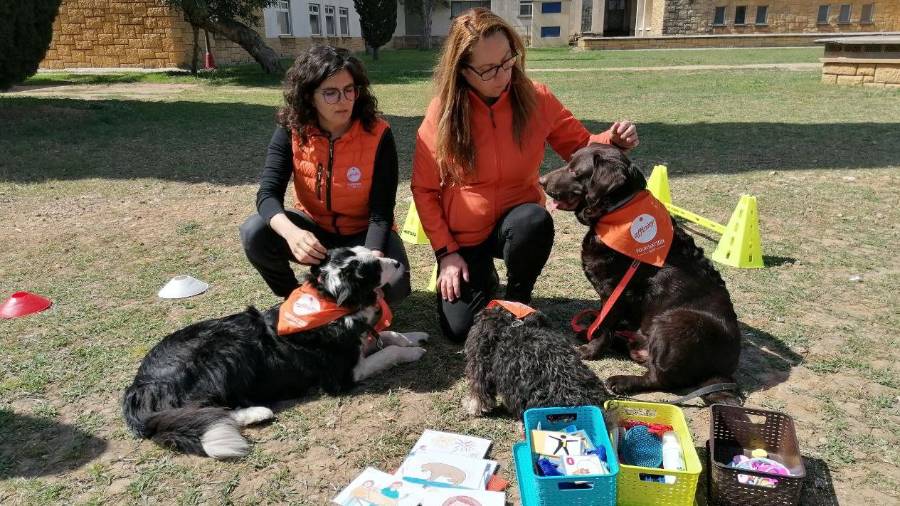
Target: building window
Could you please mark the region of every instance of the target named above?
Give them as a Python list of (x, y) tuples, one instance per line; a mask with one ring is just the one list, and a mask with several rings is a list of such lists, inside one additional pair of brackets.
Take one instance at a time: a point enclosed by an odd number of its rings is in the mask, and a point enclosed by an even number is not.
[(846, 24), (850, 23), (851, 13), (851, 4), (841, 4), (840, 9), (838, 20), (838, 24)]
[(541, 6), (541, 12), (545, 14), (552, 13), (561, 13), (561, 2), (544, 2)]
[(292, 27), (290, 11), (290, 4), (288, 0), (278, 0), (275, 5), (275, 9), (279, 35), (292, 35)]
[(556, 37), (560, 37), (561, 33), (561, 28), (558, 26), (542, 26), (541, 29), (541, 37), (544, 38)]
[(326, 36), (335, 36), (336, 34), (335, 14), (335, 10), (334, 6), (324, 5)]
[(715, 12), (714, 16), (713, 25), (721, 26), (725, 25), (726, 7), (724, 6), (720, 6), (715, 8)]
[(767, 6), (757, 6), (756, 12), (755, 25), (767, 25)]
[(874, 4), (864, 4), (862, 7), (860, 19), (860, 24), (870, 24), (874, 22)]
[(742, 25), (746, 24), (746, 12), (747, 6), (735, 6), (734, 25)]
[(311, 34), (314, 35), (321, 35), (320, 12), (320, 8), (319, 4), (313, 3), (309, 3), (309, 18)]
[(532, 12), (533, 5), (531, 0), (522, 0), (519, 4), (519, 17), (532, 17)]
[(340, 32), (342, 36), (349, 36), (349, 12), (348, 8), (342, 7), (338, 8), (339, 14), (339, 18)]
[(451, 1), (451, 18), (456, 17), (470, 9), (481, 7), (490, 9), (491, 5), (491, 1), (474, 1), (467, 0), (463, 1)]
[(829, 12), (829, 5), (820, 5), (818, 10), (817, 19), (817, 24), (828, 24)]

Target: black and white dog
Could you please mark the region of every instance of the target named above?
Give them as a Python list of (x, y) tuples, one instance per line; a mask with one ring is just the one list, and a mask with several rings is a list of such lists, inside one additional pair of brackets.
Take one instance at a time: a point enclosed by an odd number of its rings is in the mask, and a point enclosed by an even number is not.
[(377, 288), (400, 279), (403, 267), (394, 260), (376, 257), (365, 247), (331, 249), (320, 265), (312, 267), (306, 282), (323, 297), (348, 310), (347, 314), (321, 326), (285, 335), (278, 334), (280, 305), (263, 312), (251, 307), (240, 313), (193, 324), (166, 337), (144, 358), (133, 383), (125, 392), (122, 407), (127, 426), (134, 434), (175, 450), (217, 458), (241, 457), (248, 453), (249, 447), (238, 428), (273, 418), (273, 412), (266, 406), (278, 401), (296, 398), (317, 386), (330, 395), (345, 392), (357, 382), (400, 363), (416, 361), (426, 352), (419, 345), (429, 337), (424, 333), (380, 332), (375, 340), (373, 327), (381, 316)]
[(468, 333), (465, 345), (466, 371), (469, 393), (463, 402), (465, 410), (472, 415), (481, 415), (495, 408), (498, 395), (507, 410), (520, 420), (525, 410), (536, 407), (602, 405), (609, 395), (602, 382), (582, 361), (572, 345), (566, 337), (551, 330), (544, 315), (536, 310), (521, 319), (503, 307), (489, 307), (476, 316), (475, 323)]

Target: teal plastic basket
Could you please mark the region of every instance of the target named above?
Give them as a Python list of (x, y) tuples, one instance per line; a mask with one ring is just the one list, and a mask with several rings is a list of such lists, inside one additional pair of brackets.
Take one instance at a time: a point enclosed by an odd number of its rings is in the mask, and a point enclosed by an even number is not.
[[(616, 505), (618, 461), (609, 439), (601, 410), (595, 406), (581, 406), (579, 407), (561, 407), (528, 409), (524, 414), (524, 424), (526, 441), (518, 443), (513, 448), (514, 458), (521, 499), (523, 506), (595, 506)], [(605, 448), (610, 475), (560, 476), (545, 477), (536, 475), (535, 469), (537, 458), (532, 452), (531, 430), (537, 429), (539, 422), (542, 430), (559, 431), (572, 424), (586, 432), (595, 446)]]

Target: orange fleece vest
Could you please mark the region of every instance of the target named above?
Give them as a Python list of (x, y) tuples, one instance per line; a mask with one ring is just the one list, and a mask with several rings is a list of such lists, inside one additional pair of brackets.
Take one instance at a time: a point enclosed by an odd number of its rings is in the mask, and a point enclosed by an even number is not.
[(369, 199), (373, 176), (375, 159), (382, 136), (389, 126), (384, 120), (378, 119), (370, 132), (366, 131), (360, 121), (355, 121), (347, 132), (336, 140), (331, 140), (322, 132), (312, 128), (305, 143), (301, 142), (301, 137), (297, 131), (292, 132), (295, 204), (298, 209), (307, 214), (324, 230), (344, 235), (359, 233), (367, 229), (370, 215)]

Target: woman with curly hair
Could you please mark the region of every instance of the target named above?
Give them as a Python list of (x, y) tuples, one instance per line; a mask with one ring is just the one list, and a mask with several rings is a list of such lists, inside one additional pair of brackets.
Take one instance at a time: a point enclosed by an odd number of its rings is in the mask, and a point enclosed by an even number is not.
[[(344, 246), (365, 246), (377, 254), (397, 260), (405, 266), (404, 279), (384, 289), (387, 302), (398, 302), (410, 294), (409, 265), (405, 249), (397, 233), (392, 230), (398, 178), (398, 159), (393, 135), (387, 122), (382, 118), (362, 63), (345, 49), (328, 46), (314, 46), (298, 57), (287, 73), (284, 84), (284, 105), (277, 114), (278, 125), (270, 142), (256, 200), (257, 210), (240, 228), (241, 241), (249, 260), (277, 296), (287, 297), (299, 283), (289, 262), (311, 265), (320, 263), (327, 249)], [(284, 209), (284, 195), (293, 175), (295, 208)]]
[(525, 49), (520, 35), (501, 18), (485, 8), (475, 8), (454, 17), (434, 75), (436, 92), (418, 132), (413, 163), (412, 192), (421, 221), (439, 262), (437, 285), (439, 320), (445, 336), (454, 341), (463, 342), (476, 314), (491, 300), (499, 282), (493, 258), (503, 259), (507, 269), (507, 283), (504, 298), (529, 304), (534, 285), (550, 254), (554, 235), (553, 221), (544, 206), (545, 196), (537, 180), (547, 144), (565, 160), (590, 142), (613, 144), (627, 151), (639, 144), (636, 127), (629, 121), (616, 122), (606, 131), (592, 135), (545, 85), (531, 81), (525, 72)]

